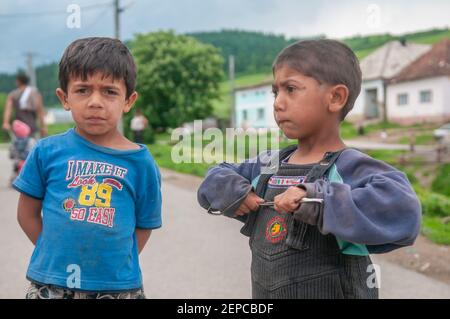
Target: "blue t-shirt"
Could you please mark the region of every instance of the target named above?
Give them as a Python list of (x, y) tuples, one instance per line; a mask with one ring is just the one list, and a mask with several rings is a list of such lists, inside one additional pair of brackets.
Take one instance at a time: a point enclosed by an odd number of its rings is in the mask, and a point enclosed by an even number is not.
[(139, 265), (135, 228), (152, 229), (161, 227), (161, 210), (160, 173), (147, 148), (142, 144), (137, 150), (118, 150), (95, 145), (79, 135), (73, 128), (65, 133), (40, 140), (30, 154), (21, 172), (13, 184), (18, 191), (42, 201), (43, 228), (35, 247), (27, 273), (27, 278), (32, 281), (86, 291), (120, 291), (137, 289), (142, 286), (142, 277)]

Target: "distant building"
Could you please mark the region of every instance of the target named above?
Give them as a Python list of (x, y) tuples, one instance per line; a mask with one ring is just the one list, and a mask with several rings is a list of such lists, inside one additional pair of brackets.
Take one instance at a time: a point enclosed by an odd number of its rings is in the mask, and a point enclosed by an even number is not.
[(347, 117), (348, 120), (353, 121), (376, 119), (384, 119), (387, 101), (386, 88), (390, 80), (419, 57), (430, 50), (431, 46), (400, 41), (391, 41), (379, 48), (362, 60), (360, 64), (363, 82), (362, 81), (361, 92), (355, 103), (354, 107)]
[(389, 121), (405, 124), (427, 122), (443, 122), (450, 121), (450, 38), (446, 38), (432, 47), (432, 49), (413, 62), (390, 81), (387, 92), (388, 117)]
[(273, 114), (274, 97), (272, 93), (272, 82), (264, 82), (259, 85), (244, 87), (235, 90), (235, 119), (236, 127), (247, 128), (251, 127), (256, 128), (266, 128), (277, 127)]
[(52, 124), (73, 123), (73, 119), (71, 113), (72, 112), (67, 111), (62, 108), (47, 108), (46, 111), (45, 119), (45, 123), (50, 124)]
[[(399, 123), (443, 122), (450, 121), (450, 39), (445, 39), (433, 46), (420, 44), (409, 43), (402, 41), (391, 41), (378, 49), (361, 61), (362, 79), (363, 77), (361, 92), (355, 103), (354, 107), (347, 117), (348, 121), (357, 122), (363, 120), (387, 120)], [(268, 128), (277, 126), (273, 116), (273, 108), (274, 98), (271, 90), (271, 82), (264, 82), (258, 85), (240, 88), (235, 91), (235, 105), (236, 127)]]

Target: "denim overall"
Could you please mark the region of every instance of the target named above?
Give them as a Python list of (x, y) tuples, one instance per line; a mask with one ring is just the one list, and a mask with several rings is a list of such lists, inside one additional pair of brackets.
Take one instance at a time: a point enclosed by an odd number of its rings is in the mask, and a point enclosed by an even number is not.
[[(270, 206), (266, 206), (251, 214), (241, 231), (245, 235), (249, 236), (252, 255), (251, 273), (252, 277), (252, 297), (257, 299), (336, 298), (378, 298), (378, 289), (369, 287), (367, 283), (372, 263), (369, 256), (362, 256), (348, 255), (341, 253), (335, 236), (321, 234), (316, 226), (312, 226), (294, 219), (293, 214), (279, 214)], [(305, 177), (308, 183), (324, 177), (341, 153), (327, 153), (322, 161), (315, 165), (295, 165), (280, 162), (285, 158), (297, 147), (293, 146), (281, 151), (279, 168), (275, 175), (261, 175), (258, 182), (255, 192), (267, 201), (272, 201), (275, 196), (285, 191), (289, 186), (281, 187), (275, 183), (271, 177), (278, 181), (300, 177), (300, 183), (304, 182), (301, 177)], [(305, 203), (301, 205), (317, 205), (317, 203)]]

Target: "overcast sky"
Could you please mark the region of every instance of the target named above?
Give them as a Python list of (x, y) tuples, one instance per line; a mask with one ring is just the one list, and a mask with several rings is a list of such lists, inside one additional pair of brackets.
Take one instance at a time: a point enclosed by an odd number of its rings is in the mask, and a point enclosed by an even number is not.
[[(172, 29), (179, 33), (198, 31), (213, 31), (223, 29), (238, 29), (283, 34), (289, 37), (301, 37), (322, 34), (334, 38), (343, 38), (358, 34), (364, 35), (368, 34), (385, 33), (399, 34), (438, 27), (446, 27), (450, 25), (450, 0), (380, 0), (376, 1), (356, 0), (318, 0), (314, 1), (288, 0), (121, 0), (121, 5), (127, 7), (121, 16), (122, 26), (121, 35), (123, 39), (131, 39), (135, 33), (154, 31), (164, 29)], [(19, 67), (25, 68), (25, 52), (30, 51), (36, 53), (35, 65), (59, 60), (64, 48), (76, 38), (90, 36), (114, 36), (112, 0), (0, 0), (0, 72), (14, 72)], [(66, 12), (69, 4), (78, 4), (81, 9), (81, 28), (67, 28), (67, 21), (70, 14)]]

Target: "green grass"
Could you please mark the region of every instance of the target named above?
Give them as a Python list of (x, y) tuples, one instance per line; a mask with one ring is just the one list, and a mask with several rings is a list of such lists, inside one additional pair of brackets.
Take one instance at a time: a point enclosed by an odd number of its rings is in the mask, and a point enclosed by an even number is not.
[(431, 240), (435, 243), (443, 245), (450, 245), (450, 223), (444, 224), (440, 218), (423, 216), (422, 233)]
[(9, 141), (9, 137), (7, 133), (8, 132), (3, 131), (5, 130), (0, 130), (0, 143), (8, 143)]
[(432, 184), (432, 189), (433, 191), (450, 197), (450, 164), (445, 164), (440, 167), (437, 174), (435, 179)]
[(215, 164), (197, 163), (174, 163), (171, 156), (172, 146), (168, 145), (160, 144), (152, 144), (147, 146), (158, 165), (158, 166), (176, 171), (201, 177), (204, 177), (209, 167), (211, 167)]
[(394, 166), (398, 166), (398, 159), (404, 151), (398, 150), (371, 150), (366, 152), (368, 155), (378, 160), (380, 160)]
[(69, 129), (75, 126), (75, 124), (73, 123), (66, 123), (62, 124), (52, 124), (48, 125), (48, 135), (53, 135), (63, 133)]
[(450, 216), (450, 197), (425, 189), (415, 181), (413, 183), (413, 187), (421, 203), (423, 217), (422, 224), (422, 234), (424, 235), (436, 244), (446, 245), (450, 245), (450, 223), (444, 224), (443, 219)]
[[(418, 145), (426, 145), (433, 144), (435, 140), (433, 135), (430, 133), (424, 133), (426, 134), (422, 134), (415, 136), (415, 144)], [(401, 144), (409, 144), (410, 142), (410, 138), (408, 137), (404, 137), (399, 140), (400, 145)]]
[(368, 48), (370, 49), (356, 50), (354, 52), (355, 54), (359, 60), (360, 61), (369, 55), (377, 49), (378, 48)]
[[(63, 133), (74, 126), (73, 122), (72, 124), (68, 123), (69, 124), (52, 124), (48, 125), (48, 135), (53, 135)], [(0, 135), (0, 143), (9, 143), (9, 137), (7, 133), (1, 130)]]
[[(416, 128), (421, 126), (414, 123), (414, 125), (406, 126), (394, 123), (386, 122), (377, 123), (371, 124), (364, 126), (364, 133), (365, 135), (377, 132), (379, 132), (384, 129), (386, 130), (391, 129), (403, 129)], [(341, 136), (344, 140), (349, 139), (357, 138), (358, 134), (356, 126), (350, 122), (344, 121), (341, 125), (340, 130)]]
[(262, 82), (267, 81), (271, 81), (272, 79), (272, 74), (270, 73), (257, 73), (255, 74), (250, 74), (237, 76), (235, 80), (235, 85), (237, 88), (259, 84)]
[(426, 44), (434, 44), (440, 41), (445, 38), (450, 38), (450, 30), (448, 29), (440, 32), (436, 34), (430, 35), (420, 35), (412, 36), (408, 37), (408, 41), (417, 43)]
[(355, 138), (358, 136), (357, 130), (355, 126), (352, 123), (345, 121), (341, 123), (340, 130), (341, 138), (345, 140)]

